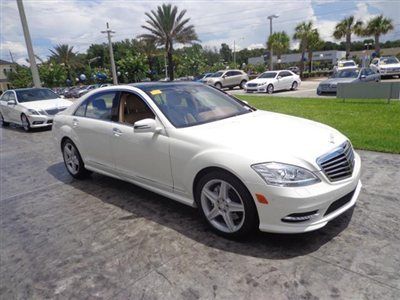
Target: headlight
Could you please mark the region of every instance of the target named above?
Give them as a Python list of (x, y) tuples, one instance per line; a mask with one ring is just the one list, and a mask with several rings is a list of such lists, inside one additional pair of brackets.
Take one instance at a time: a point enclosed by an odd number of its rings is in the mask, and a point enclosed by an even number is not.
[(266, 183), (270, 185), (286, 187), (305, 186), (313, 184), (320, 182), (320, 179), (317, 177), (310, 171), (304, 168), (292, 165), (284, 164), (282, 163), (271, 162), (267, 163), (256, 164), (251, 166), (266, 182)]
[(337, 86), (337, 84), (330, 84), (331, 89), (332, 88), (336, 88)]
[(264, 82), (262, 83), (258, 83), (258, 86), (261, 86), (267, 84)]
[(39, 115), (39, 112), (33, 109), (28, 109), (29, 114), (34, 115)]

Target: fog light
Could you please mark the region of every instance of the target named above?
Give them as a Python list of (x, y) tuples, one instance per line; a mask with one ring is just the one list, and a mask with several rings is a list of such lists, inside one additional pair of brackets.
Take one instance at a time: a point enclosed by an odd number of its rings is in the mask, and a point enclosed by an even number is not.
[(293, 222), (291, 223), (302, 222), (307, 221), (318, 215), (318, 210), (314, 210), (316, 211), (312, 211), (303, 213), (294, 213), (287, 216), (281, 219), (281, 221), (286, 222)]

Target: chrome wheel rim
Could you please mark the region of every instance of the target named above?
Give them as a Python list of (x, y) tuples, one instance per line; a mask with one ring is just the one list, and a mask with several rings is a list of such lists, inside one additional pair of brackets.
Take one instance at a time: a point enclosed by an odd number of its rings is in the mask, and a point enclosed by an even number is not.
[(29, 121), (25, 115), (22, 115), (21, 119), (22, 121), (22, 126), (25, 131), (28, 131), (29, 129)]
[(272, 94), (274, 89), (272, 85), (271, 85), (269, 86), (268, 86), (267, 90), (269, 94)]
[(64, 146), (64, 149), (63, 153), (65, 164), (69, 172), (75, 175), (79, 172), (79, 161), (77, 151), (75, 147), (70, 143), (66, 143)]
[(241, 229), (245, 219), (245, 210), (242, 198), (232, 185), (225, 181), (217, 179), (213, 179), (206, 183), (202, 189), (201, 194), (201, 205), (204, 213), (207, 219), (214, 228), (226, 233), (233, 233)]

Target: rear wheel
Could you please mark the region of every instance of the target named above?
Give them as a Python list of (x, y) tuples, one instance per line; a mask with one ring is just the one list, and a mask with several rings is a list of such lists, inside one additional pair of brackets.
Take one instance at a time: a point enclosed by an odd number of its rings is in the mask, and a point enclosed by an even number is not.
[(216, 82), (214, 86), (219, 89), (222, 89), (222, 84), (218, 82), (217, 83)]
[(9, 122), (5, 122), (4, 119), (3, 115), (2, 115), (0, 111), (0, 125), (3, 127), (9, 126)]
[(296, 90), (298, 87), (298, 83), (295, 81), (292, 83), (291, 90)]
[(66, 139), (63, 143), (62, 146), (62, 150), (64, 162), (68, 172), (69, 172), (72, 177), (79, 179), (86, 178), (91, 172), (86, 169), (85, 169), (83, 161), (79, 152), (75, 145), (70, 139)]
[(267, 88), (267, 93), (269, 94), (273, 94), (274, 90), (274, 86), (271, 84), (269, 84)]
[(22, 114), (21, 117), (22, 126), (25, 131), (28, 132), (31, 130), (31, 126), (29, 120), (25, 114)]
[(258, 216), (254, 201), (247, 189), (241, 181), (230, 173), (222, 171), (212, 171), (201, 178), (198, 183), (195, 189), (195, 198), (202, 215), (206, 221), (215, 232), (223, 236), (230, 238), (239, 238), (255, 232), (259, 223)]

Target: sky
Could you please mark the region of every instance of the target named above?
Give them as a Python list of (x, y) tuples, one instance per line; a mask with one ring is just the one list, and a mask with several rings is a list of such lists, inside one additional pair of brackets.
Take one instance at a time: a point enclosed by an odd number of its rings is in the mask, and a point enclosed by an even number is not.
[[(346, 16), (353, 15), (364, 22), (377, 15), (382, 14), (392, 19), (395, 27), (393, 31), (382, 37), (382, 41), (400, 39), (400, 0), (366, 0), (362, 1), (352, 0), (285, 0), (243, 1), (193, 0), (191, 1), (166, 1), (188, 11), (185, 15), (191, 19), (190, 24), (194, 25), (202, 45), (219, 48), (221, 43), (227, 43), (232, 49), (234, 43), (237, 49), (264, 47), (269, 31), (268, 15), (277, 14), (278, 18), (273, 20), (273, 31), (284, 31), (292, 37), (294, 28), (299, 22), (312, 20), (323, 39), (333, 41), (332, 34), (335, 24)], [(106, 42), (106, 36), (100, 32), (105, 29), (105, 23), (109, 22), (111, 27), (115, 32), (112, 39), (116, 41), (135, 37), (146, 32), (141, 27), (146, 21), (145, 13), (164, 3), (163, 1), (107, 0), (62, 0), (24, 0), (24, 4), (34, 48), (35, 54), (46, 60), (55, 45), (65, 43), (73, 46), (75, 51), (82, 53), (92, 44)], [(0, 0), (1, 5), (0, 10), (0, 59), (11, 61), (10, 50), (17, 63), (26, 63), (27, 53), (17, 6), (16, 0)], [(296, 41), (291, 40), (291, 48), (298, 47)], [(353, 37), (354, 40), (363, 38)]]

